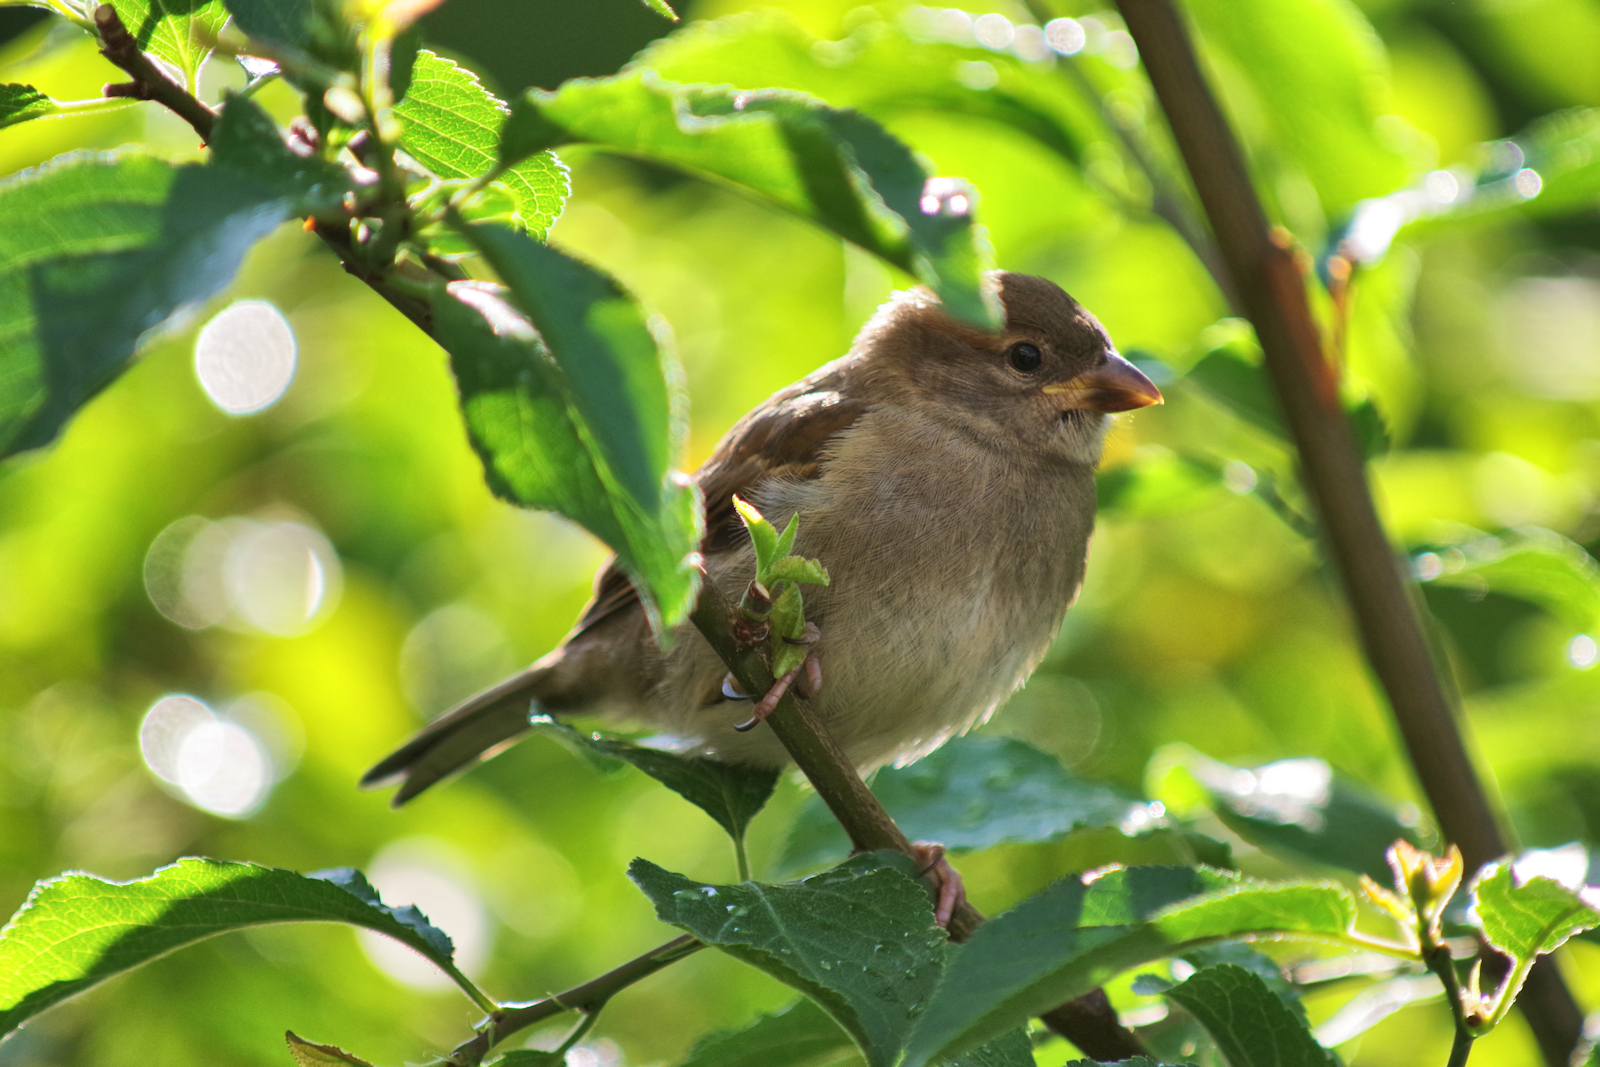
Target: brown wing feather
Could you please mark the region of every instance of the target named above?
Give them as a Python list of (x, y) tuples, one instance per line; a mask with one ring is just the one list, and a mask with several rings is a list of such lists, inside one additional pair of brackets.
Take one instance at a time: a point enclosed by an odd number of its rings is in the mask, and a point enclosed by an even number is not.
[[(735, 544), (741, 530), (732, 501), (734, 494), (746, 495), (756, 486), (772, 477), (803, 480), (819, 477), (827, 441), (853, 424), (871, 405), (845, 388), (853, 360), (849, 356), (830, 364), (772, 396), (733, 426), (693, 476), (705, 499), (706, 527), (700, 551), (709, 557)], [(638, 605), (638, 595), (626, 574), (613, 559), (596, 576), (594, 596), (567, 639), (578, 636), (610, 616)]]

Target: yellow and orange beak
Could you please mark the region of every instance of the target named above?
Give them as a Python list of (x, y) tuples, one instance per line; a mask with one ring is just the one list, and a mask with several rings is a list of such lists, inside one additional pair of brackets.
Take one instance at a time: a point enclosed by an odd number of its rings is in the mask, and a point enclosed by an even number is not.
[(1068, 381), (1044, 386), (1040, 392), (1060, 399), (1063, 408), (1109, 413), (1131, 410), (1163, 402), (1162, 395), (1151, 380), (1125, 359), (1113, 352), (1108, 352), (1103, 363), (1091, 370)]

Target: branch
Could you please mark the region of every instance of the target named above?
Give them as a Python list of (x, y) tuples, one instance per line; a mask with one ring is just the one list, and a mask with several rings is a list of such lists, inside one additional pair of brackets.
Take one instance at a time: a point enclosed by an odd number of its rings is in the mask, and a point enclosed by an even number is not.
[(507, 1005), (490, 1017), (475, 1036), (452, 1051), (448, 1062), (461, 1065), (476, 1065), (496, 1045), (516, 1032), (542, 1020), (573, 1010), (591, 1014), (597, 1011), (613, 996), (624, 988), (706, 946), (692, 937), (684, 934), (596, 978), (565, 991), (530, 1003)]
[(204, 141), (209, 141), (217, 115), (183, 87), (172, 81), (143, 51), (110, 4), (102, 4), (95, 10), (94, 20), (103, 45), (101, 55), (134, 78), (131, 83), (107, 85), (103, 91), (107, 97), (125, 97), (159, 102), (188, 122)]
[[(911, 855), (911, 843), (857, 773), (854, 765), (806, 703), (797, 699), (790, 690), (765, 720), (843, 828), (857, 851), (890, 850)], [(1096, 990), (1039, 1016), (1045, 1023), (1095, 1059), (1120, 1060), (1145, 1053), (1138, 1039), (1120, 1024), (1103, 990)], [(732, 622), (736, 608), (710, 579), (706, 579), (691, 619), (730, 670), (745, 693), (764, 693), (772, 687), (773, 679), (761, 649), (741, 645), (733, 636)], [(952, 941), (965, 941), (984, 920), (984, 916), (964, 900), (947, 927)], [(936, 891), (936, 877), (930, 871), (923, 879)]]
[[(1446, 839), (1460, 847), (1471, 870), (1507, 852), (1494, 806), (1476, 774), (1427, 641), (1412, 592), (1379, 520), (1366, 483), (1364, 462), (1339, 401), (1337, 369), (1328, 361), (1305, 293), (1305, 281), (1285, 238), (1271, 230), (1237, 142), (1203, 76), (1185, 26), (1172, 0), (1117, 0), (1188, 169), (1242, 303), (1262, 347), (1269, 376), (1298, 451), (1304, 483), (1320, 518), (1325, 542), (1339, 571), (1369, 663), (1386, 693), (1415, 772)], [(1581, 1012), (1549, 965), (1539, 991), (1524, 1008), (1551, 1065), (1564, 1064), (1580, 1033)]]

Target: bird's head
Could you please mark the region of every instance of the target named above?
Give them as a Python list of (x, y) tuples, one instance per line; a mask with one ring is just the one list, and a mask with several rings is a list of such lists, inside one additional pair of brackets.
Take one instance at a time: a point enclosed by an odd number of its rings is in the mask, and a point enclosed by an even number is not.
[(986, 277), (1005, 309), (1005, 327), (996, 333), (980, 330), (946, 315), (933, 294), (921, 289), (898, 294), (864, 328), (855, 348), (882, 389), (898, 403), (914, 405), (987, 444), (1050, 460), (1097, 464), (1109, 414), (1162, 402), (1157, 386), (1116, 351), (1101, 323), (1055, 283), (1032, 275), (995, 271)]

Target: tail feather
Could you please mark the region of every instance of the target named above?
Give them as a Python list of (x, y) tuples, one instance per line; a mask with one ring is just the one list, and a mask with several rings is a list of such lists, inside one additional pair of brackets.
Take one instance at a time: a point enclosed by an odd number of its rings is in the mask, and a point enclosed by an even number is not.
[(397, 808), (445, 777), (497, 754), (530, 729), (531, 703), (537, 699), (541, 680), (548, 676), (548, 668), (536, 665), (463, 701), (434, 720), (401, 747), (371, 768), (359, 782), (364, 790), (398, 783), (400, 787), (391, 803)]

